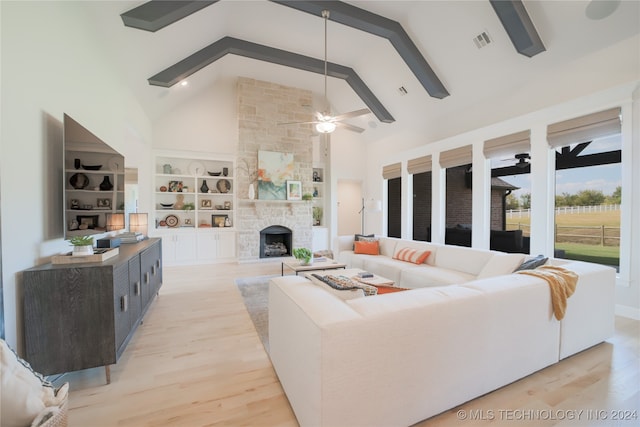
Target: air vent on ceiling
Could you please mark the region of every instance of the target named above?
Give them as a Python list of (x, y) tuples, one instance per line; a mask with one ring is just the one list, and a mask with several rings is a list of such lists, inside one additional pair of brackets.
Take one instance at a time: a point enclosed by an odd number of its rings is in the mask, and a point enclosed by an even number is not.
[(400, 86), (398, 89), (398, 91), (400, 94), (401, 95), (405, 95), (409, 92), (407, 90), (404, 86)]
[(483, 32), (476, 36), (473, 40), (477, 48), (479, 49), (484, 47), (491, 43), (492, 41), (489, 35), (486, 31), (483, 31)]

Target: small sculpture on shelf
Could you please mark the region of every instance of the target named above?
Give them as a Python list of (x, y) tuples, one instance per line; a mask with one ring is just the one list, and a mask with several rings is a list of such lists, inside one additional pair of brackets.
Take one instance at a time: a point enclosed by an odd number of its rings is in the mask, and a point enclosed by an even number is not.
[(185, 205), (184, 200), (184, 195), (180, 194), (177, 194), (176, 197), (176, 201), (174, 204), (173, 208), (177, 210), (179, 210), (184, 209)]

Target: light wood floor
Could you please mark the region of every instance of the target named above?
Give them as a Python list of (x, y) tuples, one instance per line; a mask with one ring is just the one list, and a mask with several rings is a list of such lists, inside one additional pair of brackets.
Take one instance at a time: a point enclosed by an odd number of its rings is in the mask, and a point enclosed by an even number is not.
[[(165, 268), (163, 287), (117, 365), (111, 367), (112, 384), (105, 385), (104, 369), (98, 368), (67, 374), (61, 380), (71, 382), (69, 426), (205, 426), (218, 425), (237, 426), (296, 426), (297, 422), (253, 326), (233, 278), (280, 273), (280, 262), (263, 263), (215, 265)], [(528, 426), (609, 425), (631, 426), (640, 424), (640, 322), (620, 317), (616, 321), (616, 334), (610, 340), (512, 384), (418, 424), (423, 427), (460, 425), (465, 426), (500, 425)], [(612, 422), (613, 409), (636, 411), (636, 420), (623, 422)], [(606, 414), (609, 419), (600, 425), (592, 419)]]

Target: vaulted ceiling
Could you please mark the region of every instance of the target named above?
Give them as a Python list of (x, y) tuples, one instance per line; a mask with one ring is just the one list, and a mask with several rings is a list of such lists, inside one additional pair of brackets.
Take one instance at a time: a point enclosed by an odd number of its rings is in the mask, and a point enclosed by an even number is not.
[[(328, 61), (353, 70), (393, 119), (388, 121), (373, 113), (353, 121), (366, 129), (363, 138), (374, 139), (395, 133), (421, 133), (432, 140), (546, 107), (584, 94), (585, 87), (594, 92), (639, 77), (640, 1), (614, 2), (618, 6), (608, 17), (593, 19), (607, 2), (571, 1), (523, 1), (524, 17), (529, 19), (544, 48), (527, 56), (518, 52), (498, 9), (503, 2), (478, 1), (349, 1), (341, 4), (348, 9), (360, 9), (387, 22), (397, 22), (442, 85), (431, 93), (391, 38), (384, 37), (341, 23), (338, 15), (328, 23)], [(138, 98), (152, 120), (158, 119), (211, 85), (234, 84), (238, 75), (312, 90), (321, 99), (324, 79), (316, 73), (239, 54), (223, 55), (189, 76), (187, 88), (176, 85), (169, 88), (150, 85), (148, 79), (195, 53), (221, 40), (236, 40), (321, 61), (324, 53), (324, 23), (322, 17), (304, 8), (321, 2), (310, 2), (302, 7), (286, 7), (275, 1), (242, 1), (220, 0), (198, 5), (192, 13), (153, 32), (124, 26), (121, 15), (146, 3), (141, 1), (87, 2), (88, 22), (103, 42), (115, 68)], [(336, 113), (366, 108), (365, 99), (343, 78), (329, 78), (328, 95)], [(474, 39), (484, 34), (491, 42), (480, 48)]]

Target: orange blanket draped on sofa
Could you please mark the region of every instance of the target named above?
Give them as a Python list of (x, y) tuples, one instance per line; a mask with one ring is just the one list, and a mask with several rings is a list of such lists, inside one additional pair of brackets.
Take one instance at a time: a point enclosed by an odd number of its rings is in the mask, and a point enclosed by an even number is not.
[(526, 270), (518, 271), (517, 273), (540, 277), (548, 282), (551, 293), (553, 311), (557, 320), (561, 320), (565, 314), (567, 303), (567, 299), (574, 293), (578, 280), (578, 276), (575, 272), (556, 266), (542, 266), (532, 270)]

